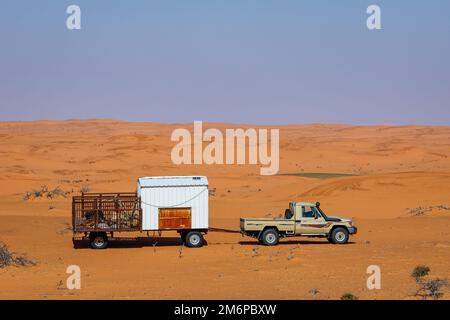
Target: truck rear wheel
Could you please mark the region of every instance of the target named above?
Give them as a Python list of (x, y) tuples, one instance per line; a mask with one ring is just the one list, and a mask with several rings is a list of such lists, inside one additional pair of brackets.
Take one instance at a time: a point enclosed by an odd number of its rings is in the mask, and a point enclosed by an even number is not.
[(346, 228), (338, 227), (331, 232), (330, 238), (332, 243), (337, 244), (344, 244), (348, 242), (349, 236), (348, 230)]
[(273, 246), (278, 244), (279, 240), (279, 235), (277, 231), (277, 230), (270, 228), (272, 229), (266, 229), (262, 234), (260, 240), (264, 245), (269, 246)]
[(194, 248), (195, 247), (199, 247), (203, 246), (204, 241), (203, 237), (201, 233), (197, 231), (191, 231), (187, 233), (184, 238), (185, 245), (188, 247)]
[(105, 249), (108, 245), (108, 241), (106, 233), (100, 232), (102, 233), (90, 233), (89, 237), (90, 239), (90, 244), (91, 248), (96, 249)]

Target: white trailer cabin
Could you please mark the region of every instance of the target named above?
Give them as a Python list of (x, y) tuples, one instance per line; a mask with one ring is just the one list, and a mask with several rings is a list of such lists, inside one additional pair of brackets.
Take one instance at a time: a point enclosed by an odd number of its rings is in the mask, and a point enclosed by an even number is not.
[(157, 176), (153, 177), (142, 177), (137, 180), (137, 194), (140, 198), (142, 211), (142, 231), (161, 230), (177, 230), (181, 235), (186, 234), (191, 230), (195, 230), (206, 232), (208, 228), (208, 179), (204, 176)]

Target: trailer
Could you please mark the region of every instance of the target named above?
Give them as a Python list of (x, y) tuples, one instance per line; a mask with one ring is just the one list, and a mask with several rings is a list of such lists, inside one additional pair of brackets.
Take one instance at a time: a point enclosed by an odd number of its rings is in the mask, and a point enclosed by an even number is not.
[(99, 193), (83, 193), (79, 196), (74, 196), (72, 200), (72, 220), (74, 239), (82, 233), (84, 239), (88, 239), (92, 248), (97, 249), (102, 249), (107, 247), (109, 239), (113, 239), (116, 232), (143, 232), (156, 231), (160, 234), (164, 231), (172, 230), (178, 232), (183, 243), (189, 247), (201, 247), (204, 243), (203, 234), (208, 233), (208, 181), (206, 176), (161, 176), (159, 177), (142, 177), (137, 180), (137, 192)]

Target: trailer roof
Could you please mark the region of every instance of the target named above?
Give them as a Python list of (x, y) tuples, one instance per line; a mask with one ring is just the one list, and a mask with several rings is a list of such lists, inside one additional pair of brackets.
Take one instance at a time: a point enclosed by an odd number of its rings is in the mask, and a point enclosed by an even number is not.
[(152, 177), (142, 177), (138, 178), (138, 182), (141, 187), (161, 187), (184, 186), (208, 186), (208, 181), (206, 176), (156, 176)]

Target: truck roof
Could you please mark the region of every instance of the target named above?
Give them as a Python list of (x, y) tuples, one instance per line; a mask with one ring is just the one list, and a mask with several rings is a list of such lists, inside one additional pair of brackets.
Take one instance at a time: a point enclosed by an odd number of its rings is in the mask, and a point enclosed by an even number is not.
[(296, 201), (292, 202), (293, 204), (303, 206), (311, 206), (316, 207), (316, 203), (304, 202), (294, 202)]
[(206, 176), (154, 176), (150, 177), (142, 177), (138, 178), (138, 183), (140, 187), (156, 187), (187, 186), (208, 186), (208, 180)]

